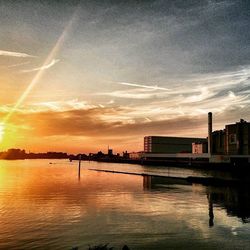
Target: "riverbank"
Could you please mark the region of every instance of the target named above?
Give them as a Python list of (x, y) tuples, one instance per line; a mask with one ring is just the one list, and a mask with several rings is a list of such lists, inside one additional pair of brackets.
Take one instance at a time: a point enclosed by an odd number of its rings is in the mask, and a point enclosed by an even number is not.
[(244, 159), (236, 159), (232, 162), (228, 163), (216, 162), (212, 162), (214, 163), (209, 162), (208, 158), (201, 159), (179, 158), (157, 159), (135, 159), (113, 158), (97, 158), (95, 159), (82, 159), (84, 160), (101, 162), (114, 163), (138, 164), (140, 165), (157, 166), (175, 167), (186, 168), (195, 168), (207, 170), (222, 170), (235, 171), (239, 170), (243, 171), (249, 171), (250, 173), (250, 163)]

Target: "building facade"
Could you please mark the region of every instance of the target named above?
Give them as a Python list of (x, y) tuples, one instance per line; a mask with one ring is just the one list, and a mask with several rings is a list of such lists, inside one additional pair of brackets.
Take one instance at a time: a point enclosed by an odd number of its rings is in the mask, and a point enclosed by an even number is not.
[(208, 151), (208, 146), (207, 142), (199, 143), (201, 142), (196, 143), (198, 142), (193, 142), (192, 145), (192, 153), (195, 154), (200, 154), (207, 153)]
[(213, 141), (213, 149), (212, 153), (215, 154), (237, 155), (250, 155), (250, 123), (245, 121), (241, 119), (240, 122), (233, 124), (226, 125), (224, 130), (214, 131), (212, 135)]
[(212, 153), (215, 154), (225, 154), (226, 141), (225, 134), (225, 130), (217, 130), (212, 133)]
[(147, 136), (145, 137), (144, 138), (144, 152), (147, 153), (165, 153), (169, 154), (184, 153), (192, 153), (192, 143), (205, 143), (208, 141), (204, 138), (195, 138), (179, 137), (151, 136)]

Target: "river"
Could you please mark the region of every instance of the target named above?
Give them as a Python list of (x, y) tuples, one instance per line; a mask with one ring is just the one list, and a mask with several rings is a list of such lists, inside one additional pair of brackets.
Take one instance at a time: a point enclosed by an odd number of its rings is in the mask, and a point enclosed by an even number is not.
[[(91, 168), (124, 171), (157, 175), (185, 177), (190, 176), (213, 176), (219, 174), (215, 172), (177, 168), (155, 167), (125, 164), (89, 162), (82, 162), (81, 178), (78, 180), (78, 162), (70, 162), (66, 160), (25, 160), (9, 161), (1, 160), (0, 165), (0, 249), (71, 249), (75, 247), (86, 250), (90, 246), (109, 243), (109, 246), (119, 250), (126, 244), (132, 249), (250, 249), (250, 190), (248, 185), (243, 185), (230, 187), (222, 186), (217, 187), (180, 183), (161, 178), (118, 174), (92, 171)], [(230, 174), (220, 173), (225, 178), (231, 178)]]

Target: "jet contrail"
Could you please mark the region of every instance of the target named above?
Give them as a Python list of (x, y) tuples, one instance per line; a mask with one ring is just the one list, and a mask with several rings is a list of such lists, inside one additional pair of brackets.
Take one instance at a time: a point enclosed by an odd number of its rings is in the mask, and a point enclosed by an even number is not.
[(30, 64), (30, 61), (26, 61), (28, 62), (17, 63), (19, 64), (13, 64), (5, 67), (10, 68), (19, 67), (25, 65)]
[(132, 83), (122, 82), (116, 82), (117, 84), (129, 86), (136, 87), (144, 88), (148, 89), (159, 90), (164, 90), (169, 91), (169, 89), (168, 88), (160, 87), (156, 86), (158, 85), (153, 86), (155, 85), (151, 86), (153, 85), (145, 85)]
[(58, 62), (61, 60), (57, 59), (53, 59), (49, 64), (41, 66), (41, 67), (34, 68), (32, 69), (22, 70), (19, 72), (23, 73), (27, 73), (41, 70), (48, 69), (53, 66)]
[(66, 36), (66, 35), (72, 26), (76, 18), (79, 8), (77, 8), (72, 17), (67, 24), (64, 29), (62, 33), (58, 39), (56, 43), (50, 52), (43, 64), (34, 77), (26, 89), (20, 97), (14, 106), (8, 114), (4, 117), (3, 122), (5, 123), (9, 120), (12, 115), (23, 102), (26, 98), (35, 85), (36, 85), (41, 78), (46, 67), (46, 65), (49, 65), (53, 60), (53, 59), (62, 45)]
[(32, 55), (30, 55), (25, 53), (17, 52), (8, 51), (0, 50), (0, 56), (4, 56), (19, 57), (24, 57), (22, 58), (31, 57), (36, 57)]

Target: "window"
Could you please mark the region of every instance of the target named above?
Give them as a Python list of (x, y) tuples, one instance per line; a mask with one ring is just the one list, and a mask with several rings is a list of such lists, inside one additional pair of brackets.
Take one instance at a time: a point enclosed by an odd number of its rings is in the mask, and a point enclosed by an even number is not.
[(229, 137), (229, 144), (236, 144), (237, 140), (236, 139), (236, 134), (230, 134)]

